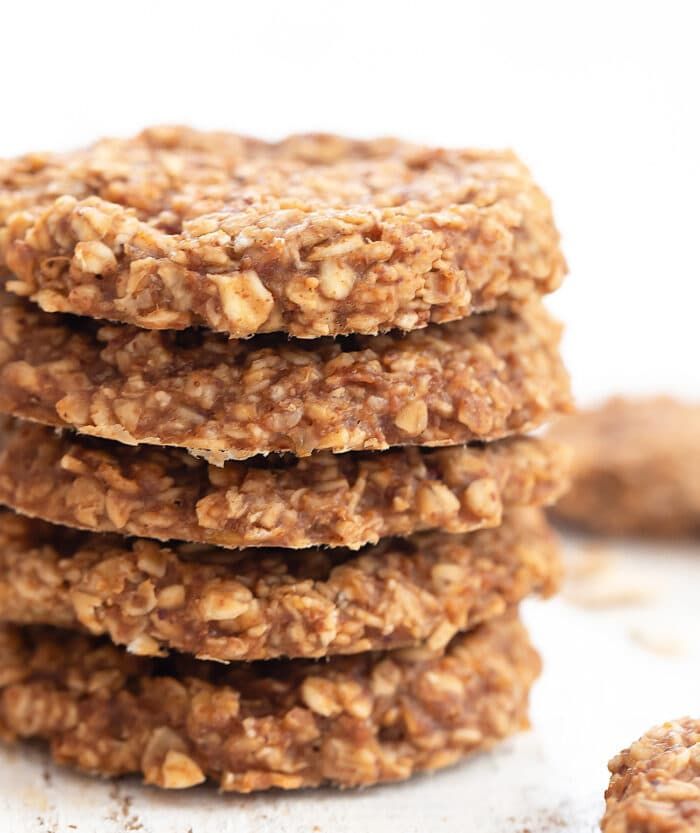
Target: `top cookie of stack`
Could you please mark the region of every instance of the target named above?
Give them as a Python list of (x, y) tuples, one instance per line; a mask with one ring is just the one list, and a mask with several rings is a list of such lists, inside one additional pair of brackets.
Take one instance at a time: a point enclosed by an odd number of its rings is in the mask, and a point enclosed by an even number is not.
[[(523, 726), (537, 660), (512, 611), (529, 592), (551, 593), (558, 575), (556, 550), (538, 508), (554, 502), (566, 484), (566, 454), (554, 442), (521, 436), (570, 406), (568, 380), (558, 352), (560, 328), (543, 309), (539, 297), (557, 287), (565, 269), (548, 201), (511, 153), (427, 149), (392, 140), (356, 141), (328, 136), (295, 136), (276, 144), (179, 128), (156, 128), (127, 140), (109, 139), (72, 154), (28, 156), (0, 164), (0, 267), (5, 273), (0, 312), (0, 501), (18, 514), (0, 513), (0, 619), (12, 623), (0, 635), (19, 659), (0, 671), (8, 686), (0, 698), (0, 734), (52, 738), (57, 757), (103, 773), (141, 770), (155, 784), (184, 787), (210, 774), (227, 789), (373, 783), (444, 765)], [(258, 750), (232, 742), (236, 731), (215, 711), (198, 713), (206, 732), (157, 707), (144, 681), (167, 674), (180, 686), (214, 685), (241, 700), (240, 714), (267, 720)], [(16, 627), (39, 624), (105, 634), (131, 652), (157, 658), (170, 650), (196, 655), (189, 665), (129, 664), (123, 652)], [(35, 702), (38, 679), (43, 696), (60, 690), (84, 724), (65, 733), (26, 719), (23, 703)], [(93, 654), (116, 681), (115, 706), (66, 682), (85, 670)], [(266, 660), (289, 656), (276, 667), (240, 665), (226, 681), (204, 661)], [(328, 705), (332, 688), (351, 678), (354, 695)], [(390, 686), (376, 682), (385, 661), (398, 664)], [(304, 729), (292, 761), (285, 758), (305, 708)], [(167, 769), (172, 756), (187, 756), (187, 777)], [(302, 661), (331, 656), (321, 670)], [(140, 730), (128, 729), (136, 709)], [(50, 681), (42, 668), (53, 657)], [(117, 734), (121, 753), (109, 752)]]
[(128, 140), (106, 139), (87, 149), (63, 155), (35, 155), (4, 163), (0, 170), (4, 189), (0, 199), (0, 256), (15, 275), (7, 288), (36, 301), (43, 309), (121, 321), (152, 329), (180, 329), (197, 324), (239, 338), (277, 330), (301, 338), (353, 333), (374, 334), (396, 328), (407, 331), (493, 309), (500, 302), (548, 292), (558, 287), (565, 268), (548, 202), (517, 157), (507, 152), (433, 150), (392, 140), (354, 141), (325, 135), (295, 136), (274, 144), (227, 134), (204, 134), (184, 129), (158, 128)]

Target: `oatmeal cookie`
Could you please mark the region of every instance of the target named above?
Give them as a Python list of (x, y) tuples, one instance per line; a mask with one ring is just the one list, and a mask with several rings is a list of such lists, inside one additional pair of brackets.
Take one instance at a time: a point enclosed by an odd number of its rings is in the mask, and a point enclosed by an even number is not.
[(335, 658), (321, 662), (299, 660), (225, 666), (175, 656), (166, 660), (137, 658), (101, 640), (43, 628), (0, 627), (0, 736), (9, 741), (21, 738), (48, 740), (53, 758), (95, 775), (142, 774), (147, 783), (173, 789), (190, 787), (212, 778), (225, 791), (248, 792), (272, 788), (294, 789), (330, 783), (347, 788), (401, 780), (417, 772), (445, 767), (526, 727), (528, 693), (540, 669), (540, 661), (519, 621), (509, 614), (468, 634), (456, 636), (445, 649), (422, 648)]
[(565, 448), (550, 441), (533, 438), (512, 438), (477, 447), (461, 446), (429, 451), (409, 446), (384, 452), (335, 455), (323, 451), (301, 460), (292, 456), (229, 462), (222, 468), (214, 467), (180, 449), (127, 446), (7, 418), (0, 425), (0, 502), (26, 515), (81, 529), (213, 544), (229, 548), (267, 546), (298, 548), (320, 545), (356, 548), (383, 538), (432, 529), (458, 533), (499, 525), (504, 508), (550, 505), (566, 487), (568, 458)]
[(274, 144), (223, 134), (202, 134), (182, 128), (150, 129), (131, 139), (107, 139), (80, 151), (64, 154), (36, 154), (0, 163), (0, 258), (14, 275), (7, 288), (37, 301), (44, 309), (116, 320), (154, 329), (181, 329), (197, 324), (241, 339), (260, 332), (282, 331), (301, 338), (353, 333), (374, 334), (394, 328), (410, 330), (493, 309), (500, 299), (516, 300), (554, 290), (566, 270), (548, 200), (513, 153), (417, 147), (396, 140), (356, 141), (325, 135), (295, 136)]
[(610, 761), (611, 780), (606, 795), (606, 811), (601, 823), (602, 833), (698, 833), (700, 829), (700, 721), (688, 717), (675, 721), (670, 721), (654, 728)]
[(583, 528), (606, 534), (637, 534), (653, 536), (700, 536), (700, 405), (681, 402), (665, 397), (646, 399), (614, 398), (598, 409), (586, 411), (558, 422), (549, 435), (571, 446), (573, 454), (572, 487), (555, 508), (556, 515)]
[(366, 336), (291, 342), (280, 336), (261, 336), (249, 341), (233, 341), (206, 331), (146, 331), (126, 325), (99, 325), (94, 320), (44, 313), (26, 301), (0, 294), (0, 412), (52, 425), (76, 427), (80, 432), (122, 442), (181, 446), (218, 464), (270, 452), (290, 452), (303, 457), (315, 451), (381, 450), (393, 445), (453, 445), (475, 440), (492, 440), (529, 430), (569, 405), (569, 383), (558, 352), (560, 328), (539, 305), (531, 305), (519, 312), (500, 311), (402, 335)]
[(427, 532), (408, 539), (386, 539), (357, 553), (344, 550), (270, 550), (236, 551), (184, 544), (163, 545), (152, 541), (81, 532), (34, 521), (6, 511), (0, 514), (0, 619), (11, 622), (85, 628), (95, 634), (106, 634), (136, 654), (157, 655), (171, 649), (221, 661), (264, 659), (280, 656), (313, 657), (399, 647), (425, 642), (431, 647), (441, 647), (456, 633), (498, 615), (530, 593), (550, 594), (558, 582), (560, 567), (555, 540), (538, 510), (515, 511), (500, 527), (463, 536)]

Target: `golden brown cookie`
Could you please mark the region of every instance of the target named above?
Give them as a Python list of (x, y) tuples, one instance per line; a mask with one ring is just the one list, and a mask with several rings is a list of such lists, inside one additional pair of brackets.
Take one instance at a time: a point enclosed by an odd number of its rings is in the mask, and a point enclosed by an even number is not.
[(182, 128), (151, 129), (131, 139), (110, 139), (68, 154), (37, 154), (0, 163), (0, 256), (15, 275), (7, 288), (37, 301), (45, 310), (77, 313), (157, 329), (181, 329), (197, 324), (241, 338), (260, 332), (281, 331), (303, 338), (352, 333), (373, 334), (395, 328), (410, 330), (492, 309), (500, 299), (514, 300), (551, 291), (559, 285), (565, 268), (549, 203), (521, 162), (510, 152), (435, 149), (406, 144), (396, 140), (356, 141), (325, 135), (296, 136), (274, 144), (223, 134), (202, 134)]
[(285, 337), (263, 336), (245, 342), (202, 331), (146, 331), (123, 325), (101, 326), (92, 320), (43, 313), (27, 301), (0, 294), (0, 412), (55, 425), (76, 427), (80, 432), (122, 442), (182, 446), (219, 464), (229, 458), (246, 458), (261, 453), (289, 451), (304, 457), (315, 451), (381, 450), (393, 445), (453, 445), (474, 440), (492, 440), (531, 429), (569, 404), (569, 383), (558, 352), (560, 328), (540, 306), (532, 305), (520, 312), (497, 312), (410, 333), (290, 342)]
[(513, 438), (478, 447), (458, 446), (433, 451), (410, 447), (378, 453), (318, 454), (302, 459), (292, 457), (227, 463), (224, 468), (213, 467), (177, 448), (134, 447), (63, 432), (38, 424), (8, 419), (0, 427), (0, 502), (26, 515), (77, 528), (171, 540), (194, 541), (232, 548), (266, 546), (298, 548), (316, 545), (358, 547), (388, 537), (432, 529), (458, 533), (499, 525), (504, 508), (550, 505), (566, 487), (568, 456), (562, 445), (534, 438)]
[(101, 640), (47, 629), (0, 628), (0, 735), (7, 740), (38, 738), (49, 742), (54, 759), (96, 775), (143, 774), (146, 782), (168, 788), (187, 788), (213, 778), (224, 791), (248, 792), (275, 787), (289, 789), (325, 784), (354, 787), (404, 779), (417, 772), (449, 766), (464, 756), (488, 748), (514, 732), (527, 727), (527, 694), (540, 669), (540, 661), (516, 617), (509, 615), (458, 637), (437, 652), (425, 648), (338, 658), (327, 661), (287, 661), (226, 666), (174, 657), (166, 660), (137, 658)]
[(600, 408), (563, 419), (553, 427), (550, 436), (570, 446), (573, 454), (572, 486), (555, 508), (556, 515), (583, 528), (608, 534), (632, 534), (678, 536), (695, 536), (700, 534), (700, 405), (684, 403), (665, 397), (646, 399), (612, 399)]
[(461, 536), (427, 532), (408, 539), (386, 539), (357, 553), (344, 550), (270, 550), (236, 551), (186, 544), (162, 545), (152, 541), (78, 532), (5, 512), (0, 513), (0, 621), (86, 628), (96, 635), (105, 633), (135, 654), (156, 655), (172, 649), (222, 661), (264, 659), (280, 656), (311, 657), (401, 647), (425, 642), (432, 647), (444, 646), (454, 634), (495, 616), (534, 591), (547, 595), (556, 588), (560, 570), (556, 543), (539, 510), (516, 510), (500, 527)]
[(686, 717), (676, 721), (670, 721), (652, 729), (633, 744), (610, 761), (611, 780), (606, 795), (606, 811), (601, 823), (602, 833), (698, 833), (700, 829), (700, 720)]

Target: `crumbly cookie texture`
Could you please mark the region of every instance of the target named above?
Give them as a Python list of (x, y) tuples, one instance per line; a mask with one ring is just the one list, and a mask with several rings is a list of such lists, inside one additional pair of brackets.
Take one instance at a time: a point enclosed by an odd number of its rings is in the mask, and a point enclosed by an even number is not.
[(339, 658), (324, 662), (290, 661), (224, 666), (176, 657), (166, 660), (136, 658), (103, 641), (53, 630), (6, 627), (0, 629), (0, 735), (6, 739), (37, 738), (49, 741), (53, 758), (96, 775), (142, 773), (147, 783), (174, 789), (195, 786), (210, 777), (225, 791), (248, 792), (272, 788), (293, 789), (330, 783), (348, 788), (404, 779), (416, 772), (443, 768), (526, 727), (528, 692), (540, 669), (540, 661), (518, 620), (510, 615), (455, 638), (445, 650), (423, 648)]
[(645, 399), (613, 398), (601, 407), (562, 420), (553, 427), (550, 436), (570, 446), (573, 454), (572, 476), (573, 484), (555, 509), (557, 516), (586, 529), (607, 534), (631, 534), (677, 536), (700, 536), (700, 404), (685, 403), (666, 397)]
[(0, 412), (123, 442), (183, 446), (219, 465), (227, 458), (246, 458), (259, 453), (288, 452), (304, 457), (315, 451), (381, 450), (393, 445), (453, 445), (474, 440), (491, 440), (529, 430), (569, 405), (569, 383), (558, 352), (560, 328), (538, 304), (519, 311), (501, 311), (411, 333), (289, 342), (286, 337), (262, 336), (250, 341), (231, 341), (213, 333), (139, 330), (128, 325), (99, 326), (95, 321), (45, 313), (25, 301), (6, 294), (0, 296)]
[(427, 532), (408, 539), (387, 539), (356, 554), (343, 549), (290, 551), (280, 550), (231, 551), (184, 544), (169, 547), (147, 540), (128, 541), (120, 537), (78, 532), (5, 512), (0, 515), (0, 621), (82, 627), (97, 635), (105, 633), (137, 655), (159, 655), (171, 649), (221, 661), (264, 659), (280, 656), (314, 657), (408, 646), (424, 642), (432, 648), (444, 646), (455, 634), (500, 614), (532, 592), (549, 595), (559, 582), (560, 566), (556, 542), (540, 511), (516, 510), (500, 527), (461, 536)]
[(0, 502), (26, 515), (82, 529), (136, 535), (167, 541), (177, 539), (234, 548), (265, 546), (296, 548), (320, 545), (356, 548), (383, 538), (432, 529), (458, 533), (499, 525), (504, 508), (550, 505), (567, 486), (568, 453), (562, 445), (535, 438), (512, 438), (479, 447), (460, 446), (431, 451), (410, 447), (381, 452), (338, 455), (322, 452), (303, 459), (291, 457), (228, 463), (220, 469), (175, 448), (131, 447), (7, 418), (0, 426)]
[(7, 288), (38, 302), (44, 309), (117, 320), (152, 329), (180, 329), (199, 324), (241, 339), (260, 332), (283, 331), (299, 337), (414, 329), (492, 309), (500, 299), (518, 299), (556, 289), (566, 269), (548, 201), (517, 157), (510, 152), (433, 149), (387, 140), (362, 142), (324, 135), (295, 136), (274, 145), (222, 134), (204, 135), (185, 129), (153, 129), (128, 140), (104, 140), (89, 148), (64, 155), (32, 155), (0, 164), (0, 256), (15, 276)]
[(609, 768), (612, 775), (606, 795), (606, 811), (601, 823), (602, 833), (698, 833), (700, 829), (700, 720), (686, 717), (676, 721), (670, 721), (654, 728), (609, 762)]

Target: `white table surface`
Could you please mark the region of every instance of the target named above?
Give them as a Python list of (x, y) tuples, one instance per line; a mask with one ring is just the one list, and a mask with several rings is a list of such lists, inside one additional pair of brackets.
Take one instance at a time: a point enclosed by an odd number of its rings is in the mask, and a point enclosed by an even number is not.
[[(700, 619), (696, 608), (700, 583), (700, 545), (607, 544), (605, 561), (612, 566), (592, 579), (569, 582), (569, 591), (548, 603), (529, 602), (524, 611), (533, 639), (545, 658), (545, 671), (535, 689), (532, 704), (533, 729), (497, 749), (449, 770), (394, 786), (346, 792), (328, 790), (246, 796), (220, 795), (210, 787), (178, 793), (143, 787), (133, 778), (114, 783), (96, 781), (53, 766), (40, 748), (0, 749), (0, 830), (51, 833), (297, 833), (419, 833), (436, 830), (445, 833), (587, 833), (595, 830), (603, 805), (607, 759), (654, 724), (700, 710)], [(581, 542), (570, 540), (566, 548), (577, 565), (583, 556)]]

